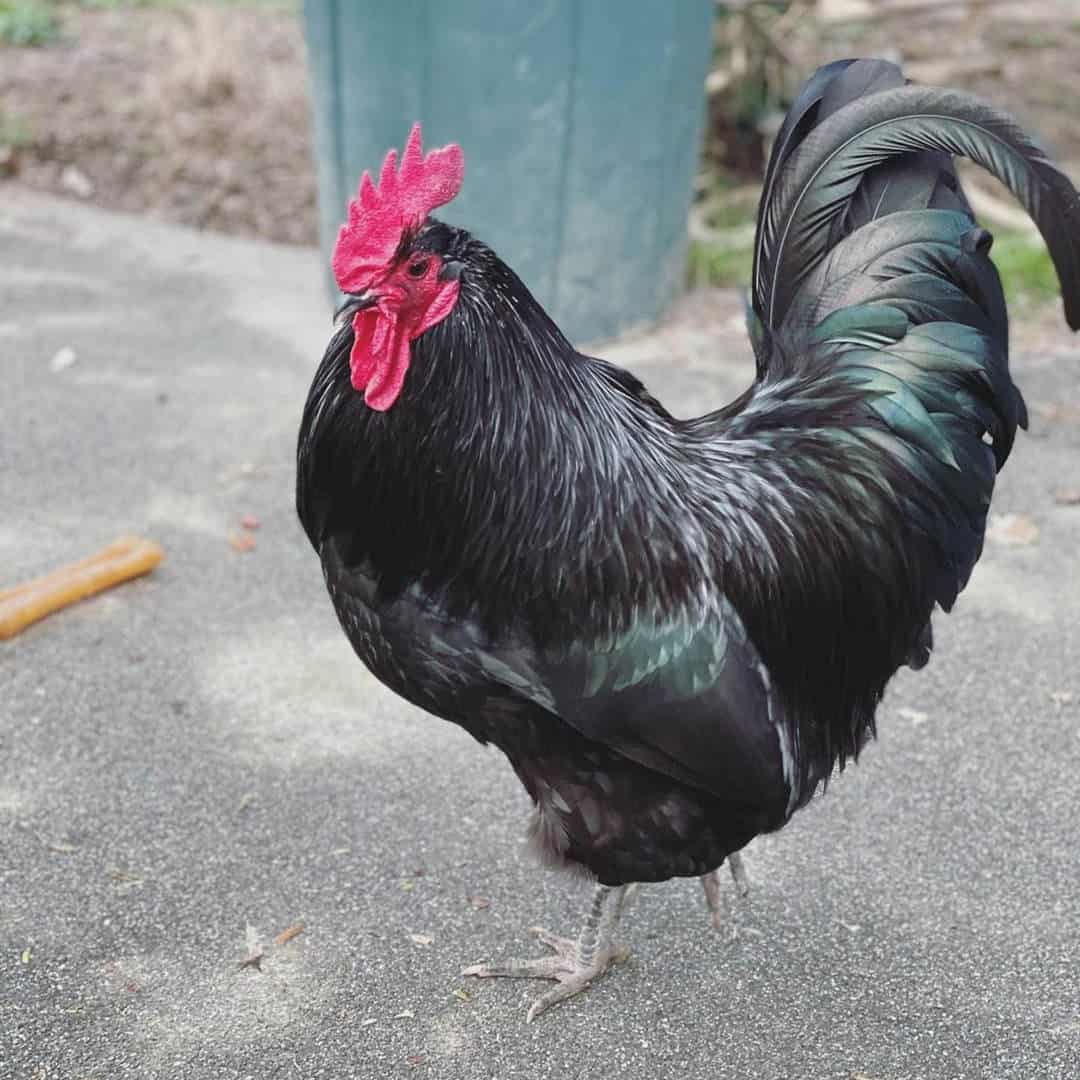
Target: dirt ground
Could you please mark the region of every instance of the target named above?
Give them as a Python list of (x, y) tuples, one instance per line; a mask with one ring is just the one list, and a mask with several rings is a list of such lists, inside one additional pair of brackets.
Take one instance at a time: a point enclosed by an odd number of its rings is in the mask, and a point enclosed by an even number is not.
[[(1077, 117), (1080, 93), (1076, 78), (1080, 55), (1080, 7), (1075, 0), (1028, 0), (1019, 3), (984, 0), (968, 4), (906, 0), (907, 4), (921, 4), (922, 14), (876, 19), (846, 33), (838, 29), (833, 54), (843, 51), (844, 43), (882, 55), (897, 51), (910, 78), (926, 83), (964, 88), (1007, 110), (1031, 128), (1059, 161), (1080, 169), (1080, 124)], [(903, 0), (890, 0), (880, 6), (903, 11)]]
[(0, 146), (14, 143), (6, 171), (27, 186), (129, 211), (146, 212), (189, 225), (290, 243), (316, 242), (316, 207), (303, 36), (297, 14), (235, 7), (195, 7), (94, 10), (65, 9), (63, 38), (45, 48), (0, 48)]
[[(147, 212), (189, 225), (284, 242), (313, 243), (316, 237), (316, 208), (303, 37), (297, 13), (233, 4), (225, 7), (193, 5), (92, 10), (64, 6), (62, 38), (44, 48), (0, 47), (0, 174), (35, 188), (130, 211)], [(899, 52), (919, 79), (967, 87), (1006, 106), (1034, 126), (1063, 162), (1080, 164), (1080, 123), (1076, 122), (1074, 74), (1080, 53), (1080, 12), (1063, 0), (1033, 0), (1024, 4), (984, 2), (982, 20), (973, 20), (945, 0), (900, 18), (883, 16), (900, 1), (888, 0), (870, 17), (820, 28), (797, 16), (782, 45), (798, 78), (824, 59), (861, 52)], [(752, 154), (742, 165), (755, 178), (757, 165)]]

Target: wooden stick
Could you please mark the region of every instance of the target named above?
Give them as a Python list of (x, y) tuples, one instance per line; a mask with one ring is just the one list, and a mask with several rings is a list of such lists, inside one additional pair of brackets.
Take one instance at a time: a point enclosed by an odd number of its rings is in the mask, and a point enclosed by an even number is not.
[(22, 585), (0, 592), (0, 640), (6, 640), (45, 616), (104, 590), (149, 572), (162, 560), (164, 552), (158, 544), (138, 537), (125, 536), (94, 555)]
[(877, 8), (863, 16), (849, 20), (868, 23), (881, 22), (904, 17), (925, 15), (930, 16), (955, 12), (957, 8), (968, 8), (972, 18), (987, 15), (987, 8), (1008, 3), (1016, 3), (1017, 0), (942, 0), (915, 0), (911, 3), (891, 5), (886, 8)]

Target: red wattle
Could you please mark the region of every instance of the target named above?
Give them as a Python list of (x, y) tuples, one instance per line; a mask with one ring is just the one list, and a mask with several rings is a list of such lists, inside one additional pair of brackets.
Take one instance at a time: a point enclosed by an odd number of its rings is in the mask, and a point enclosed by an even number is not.
[[(364, 392), (366, 405), (377, 411), (387, 411), (400, 395), (410, 363), (410, 342), (448, 315), (458, 298), (459, 282), (455, 280), (443, 284), (418, 319), (415, 311), (400, 311), (385, 303), (356, 312), (353, 318), (354, 341), (350, 354), (351, 383), (356, 390)], [(405, 322), (410, 316), (415, 320), (410, 326)]]
[(456, 302), (459, 294), (460, 284), (459, 280), (452, 280), (443, 284), (439, 291), (429, 305), (418, 325), (410, 334), (410, 339), (416, 338), (427, 329), (441, 321), (449, 314)]
[(351, 383), (356, 390), (363, 391), (376, 372), (376, 356), (372, 347), (377, 321), (381, 314), (376, 310), (371, 308), (355, 312), (352, 322), (354, 333), (354, 341), (350, 354), (350, 363)]
[(401, 392), (410, 362), (409, 338), (397, 320), (386, 319), (386, 341), (374, 376), (368, 384), (365, 393), (365, 403), (375, 411), (386, 411), (392, 406)]

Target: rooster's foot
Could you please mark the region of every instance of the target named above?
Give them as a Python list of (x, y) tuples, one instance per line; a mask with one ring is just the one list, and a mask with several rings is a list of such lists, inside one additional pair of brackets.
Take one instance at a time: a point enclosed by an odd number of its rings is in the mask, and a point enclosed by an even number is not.
[(553, 955), (534, 959), (516, 959), (488, 964), (477, 964), (464, 969), (463, 975), (479, 977), (539, 978), (554, 980), (557, 985), (534, 1001), (528, 1011), (526, 1019), (529, 1023), (550, 1007), (585, 990), (614, 964), (627, 958), (629, 950), (612, 942), (611, 938), (625, 903), (628, 886), (613, 887), (601, 886), (597, 888), (586, 924), (577, 940), (565, 938), (538, 927), (532, 928), (531, 933), (552, 950)]
[[(721, 887), (720, 870), (719, 868), (701, 876), (707, 903), (711, 916), (712, 927), (717, 930), (722, 929), (725, 920), (721, 899)], [(745, 897), (749, 891), (749, 881), (740, 852), (735, 852), (728, 855), (726, 860), (739, 897)], [(737, 938), (737, 929), (732, 923), (731, 934), (732, 941)]]

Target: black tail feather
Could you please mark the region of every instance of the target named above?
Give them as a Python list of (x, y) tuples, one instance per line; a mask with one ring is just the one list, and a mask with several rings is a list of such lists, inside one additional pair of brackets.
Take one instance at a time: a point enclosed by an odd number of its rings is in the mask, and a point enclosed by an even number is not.
[[(890, 212), (938, 206), (944, 209), (967, 209), (955, 187), (948, 155), (968, 156), (1006, 184), (1029, 212), (1046, 241), (1059, 276), (1069, 326), (1080, 329), (1080, 202), (1071, 183), (1048, 159), (1044, 151), (1006, 115), (965, 93), (913, 86), (896, 86), (850, 100), (822, 119), (817, 119), (823, 104), (841, 96), (834, 85), (844, 81), (873, 88), (888, 79), (881, 62), (869, 62), (867, 71), (854, 64), (833, 71), (815, 91), (822, 96), (813, 112), (806, 111), (771, 164), (773, 175), (760, 213), (754, 279), (754, 307), (765, 326), (776, 330), (800, 284), (842, 236), (862, 224), (878, 199), (888, 199)], [(925, 167), (933, 161), (943, 166), (932, 171)]]

